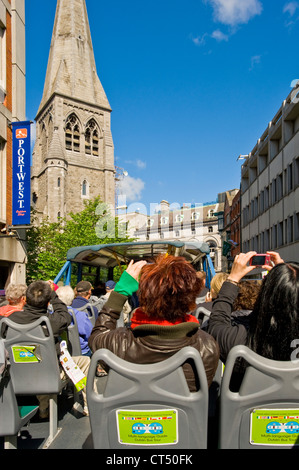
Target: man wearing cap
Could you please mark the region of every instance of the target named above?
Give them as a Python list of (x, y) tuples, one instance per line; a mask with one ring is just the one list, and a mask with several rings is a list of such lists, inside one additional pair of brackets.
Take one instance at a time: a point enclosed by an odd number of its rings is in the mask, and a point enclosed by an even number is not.
[[(76, 308), (77, 309), (82, 309), (86, 306), (86, 311), (88, 311), (90, 316), (92, 316), (92, 309), (91, 309), (89, 300), (91, 296), (92, 290), (92, 286), (90, 282), (86, 281), (80, 281), (75, 288), (75, 292), (76, 296), (72, 303), (72, 307)], [(95, 319), (97, 319), (98, 315), (98, 309), (94, 306), (93, 305), (94, 316), (95, 314)]]

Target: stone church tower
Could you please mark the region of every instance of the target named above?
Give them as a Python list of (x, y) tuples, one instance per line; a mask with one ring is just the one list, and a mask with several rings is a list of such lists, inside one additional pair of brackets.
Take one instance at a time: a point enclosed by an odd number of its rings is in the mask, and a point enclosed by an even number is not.
[(105, 93), (97, 74), (85, 0), (58, 0), (43, 94), (36, 118), (36, 141), (33, 153), (32, 178), (32, 205), (36, 210), (39, 221), (48, 216), (50, 221), (55, 221), (71, 212), (80, 212), (84, 207), (83, 201), (98, 196), (105, 202), (115, 205), (115, 185), (114, 148), (111, 131), (111, 109)]

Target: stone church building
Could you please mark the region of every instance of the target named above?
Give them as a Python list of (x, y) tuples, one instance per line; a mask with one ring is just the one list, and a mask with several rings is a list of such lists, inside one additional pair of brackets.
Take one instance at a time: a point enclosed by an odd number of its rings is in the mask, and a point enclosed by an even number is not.
[(32, 159), (32, 204), (35, 209), (39, 222), (44, 217), (48, 217), (51, 222), (72, 212), (80, 212), (84, 207), (84, 200), (100, 196), (101, 200), (115, 206), (115, 181), (114, 148), (111, 130), (111, 108), (97, 73), (89, 24), (85, 0), (58, 0), (42, 99), (36, 117), (36, 140)]

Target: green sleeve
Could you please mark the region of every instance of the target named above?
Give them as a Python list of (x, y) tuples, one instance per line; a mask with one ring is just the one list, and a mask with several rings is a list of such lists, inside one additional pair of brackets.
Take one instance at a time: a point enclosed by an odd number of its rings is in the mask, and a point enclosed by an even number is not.
[(114, 290), (119, 293), (123, 295), (130, 296), (135, 292), (138, 290), (139, 284), (132, 276), (125, 271), (116, 285)]

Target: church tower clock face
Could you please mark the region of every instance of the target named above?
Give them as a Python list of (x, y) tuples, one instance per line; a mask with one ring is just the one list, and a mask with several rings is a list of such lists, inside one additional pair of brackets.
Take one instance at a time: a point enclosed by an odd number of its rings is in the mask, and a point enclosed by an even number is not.
[(39, 221), (46, 217), (53, 222), (71, 212), (80, 212), (84, 207), (84, 201), (100, 196), (101, 200), (115, 207), (115, 181), (114, 148), (111, 130), (111, 108), (97, 73), (85, 0), (58, 0), (57, 5), (43, 93), (36, 117), (36, 140), (33, 152), (32, 178), (32, 204), (35, 209)]

